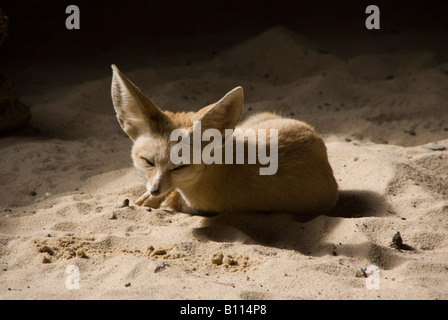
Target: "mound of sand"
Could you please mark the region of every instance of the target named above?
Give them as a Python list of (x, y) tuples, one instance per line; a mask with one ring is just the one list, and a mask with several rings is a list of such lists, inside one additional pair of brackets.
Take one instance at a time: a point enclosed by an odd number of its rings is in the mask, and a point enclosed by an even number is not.
[[(23, 100), (32, 104), (32, 125), (41, 131), (37, 138), (11, 137), (0, 139), (0, 299), (40, 298), (257, 299), (349, 298), (448, 299), (448, 151), (423, 148), (428, 142), (448, 147), (448, 64), (440, 64), (430, 51), (396, 55), (359, 56), (346, 60), (339, 58), (283, 28), (274, 28), (225, 51), (206, 61), (192, 65), (124, 72), (161, 107), (173, 110), (194, 110), (216, 100), (235, 86), (244, 86), (246, 101), (244, 116), (260, 110), (271, 110), (309, 122), (325, 138), (331, 163), (341, 190), (341, 201), (333, 214), (305, 220), (284, 213), (260, 214), (231, 214), (207, 217), (137, 207), (132, 203), (144, 188), (143, 181), (132, 167), (130, 156), (131, 142), (122, 132), (115, 117), (110, 97), (110, 77), (64, 88), (56, 93), (24, 95)], [(367, 290), (365, 268), (370, 265), (379, 267), (380, 289)], [(66, 268), (72, 265), (79, 267), (80, 290), (68, 290)], [(399, 231), (406, 246), (391, 247), (392, 238)], [(123, 205), (125, 199), (131, 199), (129, 206)]]

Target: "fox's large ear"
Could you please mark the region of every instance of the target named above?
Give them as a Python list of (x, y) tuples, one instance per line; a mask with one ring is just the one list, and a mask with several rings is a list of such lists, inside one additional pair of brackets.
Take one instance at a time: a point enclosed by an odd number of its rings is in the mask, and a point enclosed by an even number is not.
[(225, 95), (222, 99), (217, 102), (207, 111), (200, 117), (201, 126), (204, 130), (210, 128), (214, 128), (224, 132), (224, 129), (234, 129), (239, 121), (241, 117), (244, 101), (243, 91), (242, 87), (236, 87)]
[(125, 77), (115, 65), (112, 65), (113, 73), (112, 86), (111, 90), (114, 107), (117, 114), (117, 118), (122, 128), (131, 139), (134, 140), (139, 136), (145, 133), (156, 132), (158, 125), (156, 124), (167, 116), (127, 78)]

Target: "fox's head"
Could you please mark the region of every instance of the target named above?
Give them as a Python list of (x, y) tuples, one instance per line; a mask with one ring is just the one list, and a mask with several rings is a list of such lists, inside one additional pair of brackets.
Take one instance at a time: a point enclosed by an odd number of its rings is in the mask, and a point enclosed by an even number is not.
[(171, 133), (177, 129), (184, 129), (192, 135), (194, 121), (200, 121), (202, 131), (211, 128), (217, 129), (223, 133), (225, 129), (234, 129), (241, 117), (243, 106), (243, 91), (241, 87), (237, 87), (228, 93), (219, 101), (203, 108), (196, 112), (188, 112), (174, 113), (161, 110), (128, 79), (120, 72), (116, 66), (112, 65), (113, 72), (112, 87), (112, 99), (119, 123), (125, 132), (134, 142), (132, 150), (132, 157), (135, 167), (142, 172), (147, 180), (147, 195), (156, 198), (163, 197), (176, 188), (185, 188), (192, 187), (205, 169), (206, 165), (202, 163), (198, 164), (184, 164), (176, 165), (172, 163), (170, 156), (171, 149), (178, 142), (169, 140)]

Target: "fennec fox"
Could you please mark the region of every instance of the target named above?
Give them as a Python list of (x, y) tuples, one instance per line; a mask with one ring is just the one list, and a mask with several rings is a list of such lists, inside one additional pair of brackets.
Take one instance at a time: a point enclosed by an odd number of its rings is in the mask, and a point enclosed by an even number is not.
[[(217, 102), (194, 112), (173, 113), (169, 111), (162, 111), (112, 64), (113, 73), (112, 88), (112, 97), (118, 120), (122, 128), (133, 141), (132, 156), (135, 167), (142, 172), (147, 180), (147, 192), (134, 203), (157, 208), (162, 204), (178, 211), (202, 214), (249, 211), (270, 212), (287, 212), (303, 214), (326, 214), (333, 208), (338, 198), (337, 184), (327, 157), (326, 148), (322, 140), (310, 126), (305, 123), (294, 119), (284, 118), (271, 113), (260, 113), (250, 117), (238, 125), (243, 109), (243, 91), (241, 87), (235, 88)], [(242, 163), (207, 164), (203, 162), (177, 165), (170, 159), (171, 149), (178, 143), (170, 138), (172, 132), (177, 129), (183, 129), (191, 135), (196, 121), (201, 123), (201, 132), (212, 127), (223, 133), (227, 129), (277, 129), (277, 156), (278, 166), (274, 175), (260, 175), (261, 163), (249, 164), (247, 160)], [(259, 140), (235, 134), (231, 138), (236, 143), (242, 143), (246, 149)], [(267, 137), (268, 152), (273, 150), (269, 143), (270, 136)]]

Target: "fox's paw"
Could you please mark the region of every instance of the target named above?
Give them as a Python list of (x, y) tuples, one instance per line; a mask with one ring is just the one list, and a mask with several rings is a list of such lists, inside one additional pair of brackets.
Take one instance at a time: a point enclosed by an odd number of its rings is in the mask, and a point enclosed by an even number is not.
[(164, 200), (166, 198), (162, 197), (154, 197), (148, 192), (147, 192), (144, 194), (135, 201), (135, 204), (139, 206), (143, 206), (150, 207), (155, 209), (159, 208), (161, 204)]

